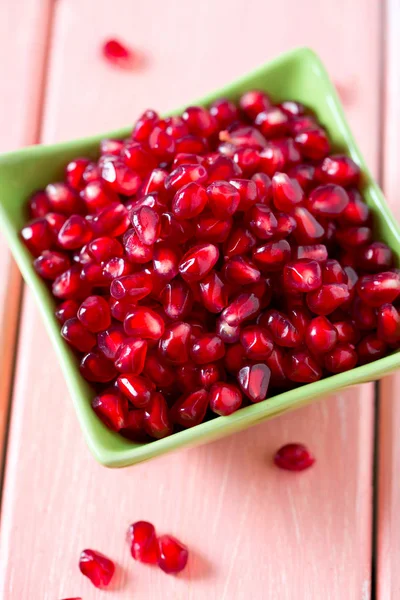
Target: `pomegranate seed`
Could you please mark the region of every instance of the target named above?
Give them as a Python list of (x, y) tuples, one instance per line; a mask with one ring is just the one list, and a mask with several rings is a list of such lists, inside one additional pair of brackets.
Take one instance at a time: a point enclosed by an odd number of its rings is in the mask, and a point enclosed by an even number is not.
[(359, 297), (355, 297), (352, 308), (352, 312), (351, 315), (355, 325), (359, 330), (370, 330), (376, 328), (377, 324), (377, 320), (376, 313), (375, 309), (363, 302)]
[(102, 52), (104, 57), (111, 63), (123, 68), (130, 66), (133, 57), (131, 51), (124, 45), (116, 39), (111, 39), (104, 42), (102, 48)]
[(207, 310), (212, 313), (219, 313), (225, 308), (228, 303), (228, 296), (223, 282), (215, 271), (211, 271), (199, 284), (199, 290), (201, 297), (201, 301)]
[(258, 114), (270, 108), (271, 104), (269, 97), (262, 91), (255, 90), (244, 93), (240, 99), (239, 104), (240, 108), (247, 117), (252, 120), (256, 118)]
[[(173, 137), (170, 135), (159, 126), (155, 126), (149, 136), (148, 140), (148, 144), (151, 151), (160, 161), (170, 162), (174, 154), (178, 149), (177, 145)], [(181, 152), (184, 150), (180, 149), (178, 150)]]
[(236, 212), (240, 202), (240, 195), (237, 189), (232, 184), (222, 181), (215, 181), (207, 187), (208, 200), (212, 211), (215, 216), (222, 219), (228, 217)]
[(305, 192), (309, 192), (315, 184), (315, 167), (310, 164), (302, 164), (304, 163), (293, 166), (288, 172), (289, 178), (296, 180), (304, 191)]
[(360, 364), (365, 364), (381, 358), (386, 354), (387, 350), (387, 345), (385, 341), (381, 340), (374, 334), (369, 334), (360, 341), (356, 349), (358, 356)]
[(271, 372), (268, 366), (262, 363), (254, 363), (256, 364), (246, 365), (239, 370), (237, 374), (237, 379), (243, 393), (249, 398), (251, 402), (256, 403), (266, 398), (270, 379)]
[(214, 412), (222, 416), (227, 416), (239, 409), (242, 403), (242, 395), (237, 386), (227, 383), (219, 382), (212, 385), (209, 395), (210, 408)]
[(129, 374), (118, 375), (117, 384), (118, 388), (122, 394), (128, 398), (135, 408), (145, 408), (149, 407), (155, 387), (154, 383), (142, 376)]
[(241, 332), (240, 337), (240, 341), (245, 351), (247, 357), (252, 360), (257, 360), (266, 359), (271, 353), (274, 346), (272, 338), (267, 329), (259, 326), (247, 326)]
[(106, 330), (98, 334), (97, 339), (97, 343), (100, 351), (109, 359), (114, 360), (116, 356), (118, 350), (122, 344), (126, 341), (126, 337), (123, 330), (122, 326), (114, 324)]
[(291, 251), (289, 243), (285, 240), (280, 240), (276, 242), (270, 242), (253, 250), (252, 256), (254, 261), (263, 271), (270, 272), (280, 272), (289, 259), (290, 257)]
[(195, 339), (190, 349), (190, 355), (193, 361), (197, 364), (206, 364), (210, 362), (217, 361), (223, 357), (225, 353), (225, 345), (221, 338), (217, 335), (211, 333), (209, 334), (203, 334)]
[(200, 245), (193, 246), (183, 257), (179, 265), (179, 271), (182, 277), (187, 281), (198, 281), (204, 278), (211, 270), (217, 262), (219, 255), (218, 248), (212, 244), (198, 244)]
[(142, 271), (114, 279), (111, 284), (110, 288), (110, 292), (113, 298), (119, 299), (126, 298), (128, 295), (132, 302), (136, 302), (149, 295), (152, 290), (153, 285), (151, 275), (145, 271)]
[(136, 233), (132, 228), (125, 233), (123, 240), (124, 246), (127, 256), (132, 263), (140, 264), (144, 264), (152, 260), (153, 256), (153, 247), (143, 244), (139, 239)]
[(165, 326), (162, 318), (154, 311), (148, 308), (142, 307), (138, 307), (129, 311), (124, 320), (124, 329), (127, 334), (136, 337), (142, 337), (146, 339), (158, 340), (163, 335)]
[(259, 281), (261, 276), (260, 272), (251, 261), (243, 257), (236, 256), (227, 261), (224, 266), (223, 273), (227, 281), (239, 285), (247, 285)]
[(115, 566), (112, 561), (102, 554), (93, 550), (87, 549), (82, 551), (79, 561), (79, 567), (82, 574), (89, 578), (94, 586), (99, 588), (108, 586), (114, 574)]
[(55, 315), (58, 321), (63, 324), (69, 319), (76, 317), (79, 306), (79, 304), (76, 300), (67, 300), (62, 303), (58, 305), (55, 311)]
[(94, 296), (96, 295), (87, 297), (79, 307), (77, 315), (81, 323), (90, 331), (94, 333), (107, 330), (106, 329), (110, 326), (111, 322), (110, 308), (105, 299), (100, 296)]
[(259, 149), (263, 148), (267, 145), (267, 141), (260, 131), (258, 131), (255, 127), (240, 125), (242, 124), (233, 124), (226, 130), (220, 131), (219, 138), (221, 142), (228, 143), (233, 146), (233, 153), (235, 152), (237, 147), (249, 147)]
[(194, 135), (198, 135), (206, 138), (209, 137), (215, 133), (217, 129), (217, 123), (213, 116), (204, 108), (196, 106), (191, 106), (186, 109), (182, 115), (183, 120), (189, 128), (189, 132)]
[(258, 314), (260, 307), (260, 301), (256, 295), (252, 293), (251, 294), (246, 293), (236, 296), (234, 299), (224, 310), (221, 315), (222, 319), (230, 326), (234, 326), (239, 325), (243, 322), (252, 318)]
[(168, 190), (172, 190), (176, 192), (181, 188), (189, 183), (196, 182), (199, 184), (206, 182), (208, 177), (206, 169), (201, 164), (183, 164), (174, 169), (168, 176), (165, 181), (165, 188)]
[(374, 242), (357, 250), (357, 265), (362, 269), (371, 272), (376, 272), (389, 269), (393, 263), (393, 254), (390, 248), (386, 244), (379, 242)]
[(81, 190), (80, 195), (84, 202), (87, 210), (91, 214), (95, 214), (100, 212), (106, 207), (119, 202), (119, 199), (117, 194), (111, 190), (107, 189), (106, 184), (101, 181), (95, 180), (87, 183), (85, 187)]
[(151, 523), (144, 521), (139, 521), (130, 525), (128, 532), (128, 537), (131, 554), (134, 559), (144, 563), (154, 564), (157, 563), (158, 555), (158, 544), (155, 529)]
[(285, 354), (282, 348), (275, 346), (273, 350), (269, 356), (266, 360), (267, 366), (271, 369), (271, 374), (270, 383), (271, 387), (277, 387), (279, 388), (287, 385), (288, 381), (285, 372)]
[(322, 283), (322, 276), (320, 264), (316, 261), (308, 259), (304, 259), (295, 261), (286, 264), (283, 271), (283, 282), (285, 290), (289, 292), (311, 292), (318, 289)]
[(63, 214), (67, 216), (82, 212), (82, 203), (78, 195), (64, 183), (52, 183), (46, 186), (45, 191), (50, 204), (50, 209), (54, 212)]
[[(185, 393), (191, 393), (195, 389), (199, 388), (199, 367), (190, 361), (185, 363), (176, 367), (176, 379), (179, 390)], [(193, 326), (192, 329), (193, 332)]]
[(315, 245), (302, 246), (298, 246), (293, 249), (293, 259), (308, 259), (316, 261), (320, 263), (325, 263), (328, 258), (328, 252), (327, 247), (323, 244), (313, 244)]
[(149, 438), (144, 430), (145, 410), (143, 409), (130, 409), (126, 420), (125, 425), (119, 432), (122, 436), (128, 439), (137, 443), (143, 443), (149, 441)]
[(188, 551), (187, 547), (171, 535), (164, 535), (158, 538), (158, 565), (165, 573), (177, 573), (183, 570), (187, 564), (188, 556)]
[(390, 304), (383, 304), (377, 311), (377, 334), (379, 339), (390, 344), (396, 344), (400, 339), (400, 316), (396, 308)]
[(333, 259), (328, 259), (322, 267), (322, 279), (324, 284), (333, 283), (338, 283), (340, 284), (348, 282), (348, 277), (346, 273), (342, 267), (339, 262)]
[(92, 402), (92, 407), (97, 416), (98, 416), (107, 427), (113, 431), (119, 431), (126, 426), (128, 417), (128, 404), (127, 399), (116, 393), (104, 393), (94, 398)]
[(33, 256), (39, 256), (42, 252), (51, 248), (54, 241), (54, 236), (48, 221), (44, 218), (38, 218), (25, 225), (21, 230), (20, 234), (24, 243)]
[(345, 343), (338, 343), (333, 349), (324, 356), (324, 364), (326, 369), (331, 373), (340, 373), (351, 369), (355, 367), (358, 361), (358, 357), (353, 345)]
[(148, 353), (145, 362), (143, 373), (148, 378), (155, 383), (158, 387), (163, 386), (167, 387), (172, 385), (175, 381), (176, 377), (175, 372), (172, 367), (166, 366), (160, 359), (158, 355)]
[(297, 134), (295, 138), (295, 141), (299, 148), (304, 158), (315, 160), (320, 160), (326, 157), (330, 149), (329, 141), (324, 131), (319, 128), (305, 130)]
[(289, 119), (286, 113), (277, 107), (272, 107), (258, 114), (255, 120), (255, 123), (258, 127), (265, 138), (270, 139), (279, 137), (285, 134), (288, 128)]
[(331, 313), (349, 299), (350, 295), (347, 285), (343, 284), (324, 284), (317, 290), (308, 294), (307, 295), (307, 304), (311, 311), (319, 315), (327, 315)]
[(267, 328), (272, 336), (274, 342), (280, 346), (287, 347), (297, 347), (301, 342), (301, 335), (293, 324), (286, 315), (274, 309), (273, 309), (263, 314), (259, 322), (260, 325)]
[(135, 125), (132, 133), (132, 137), (135, 141), (140, 142), (147, 142), (149, 136), (159, 119), (158, 115), (155, 111), (151, 110), (146, 110), (138, 119)]
[(256, 237), (262, 240), (270, 240), (276, 233), (278, 223), (276, 217), (269, 207), (262, 204), (257, 204), (248, 211), (246, 216), (249, 227)]
[(384, 304), (394, 302), (400, 293), (400, 274), (388, 271), (387, 271), (371, 275), (365, 275), (359, 279), (356, 286), (358, 295), (368, 305), (374, 307), (379, 307)]
[(79, 268), (73, 266), (65, 271), (54, 280), (52, 287), (52, 292), (55, 297), (63, 299), (80, 298), (87, 296), (87, 285), (82, 281)]
[(320, 242), (324, 236), (325, 231), (323, 227), (307, 209), (302, 207), (296, 207), (293, 212), (293, 216), (296, 222), (296, 227), (294, 231), (294, 236), (298, 244), (314, 244)]
[(87, 167), (90, 163), (90, 160), (86, 158), (76, 158), (68, 163), (65, 169), (65, 174), (66, 180), (69, 186), (73, 189), (79, 191), (85, 186), (85, 182), (83, 178), (84, 173)]
[(349, 344), (356, 344), (359, 340), (360, 335), (358, 331), (354, 325), (351, 321), (347, 321), (335, 321), (333, 324), (337, 332), (337, 338), (338, 342)]
[(240, 169), (242, 174), (246, 176), (246, 177), (250, 177), (255, 174), (258, 169), (260, 162), (260, 156), (258, 151), (252, 148), (238, 148), (234, 154), (233, 159)]
[(171, 410), (170, 415), (173, 422), (186, 428), (192, 427), (201, 423), (205, 416), (208, 406), (209, 401), (208, 392), (202, 389), (187, 394), (177, 400)]
[(238, 119), (239, 116), (238, 111), (234, 103), (225, 98), (221, 98), (221, 99), (214, 101), (211, 105), (209, 110), (210, 114), (216, 121), (220, 129), (226, 127)]
[(92, 221), (92, 227), (96, 236), (102, 236), (117, 237), (125, 233), (129, 226), (129, 218), (127, 209), (121, 203), (112, 203), (104, 208), (97, 214), (95, 216)]
[(172, 204), (172, 210), (176, 218), (180, 220), (191, 219), (200, 214), (204, 209), (208, 200), (207, 192), (201, 185), (195, 182), (192, 182), (182, 187), (175, 195)]
[(217, 182), (225, 181), (230, 179), (241, 175), (241, 170), (238, 166), (232, 159), (227, 156), (218, 155), (216, 158), (211, 161), (209, 160), (207, 165), (208, 177), (208, 183), (211, 184)]
[(263, 173), (255, 173), (251, 178), (255, 183), (257, 187), (257, 194), (258, 202), (265, 205), (269, 206), (272, 199), (272, 182), (270, 178), (267, 174)]
[(101, 176), (111, 189), (119, 194), (126, 196), (131, 196), (137, 192), (141, 183), (141, 178), (137, 173), (133, 171), (121, 160), (106, 160), (102, 166), (101, 171)]
[(202, 154), (208, 150), (207, 141), (203, 138), (192, 135), (183, 136), (183, 137), (176, 141), (175, 154), (183, 153)]
[(206, 389), (208, 389), (214, 384), (221, 380), (225, 379), (225, 373), (222, 366), (222, 363), (210, 363), (202, 366), (199, 370), (199, 377), (200, 385)]
[(49, 200), (45, 191), (41, 190), (33, 193), (30, 197), (28, 201), (28, 208), (29, 214), (31, 219), (44, 218), (51, 209)]
[(159, 125), (165, 128), (165, 131), (172, 137), (177, 140), (189, 134), (189, 130), (188, 126), (184, 122), (183, 118), (174, 116), (176, 117), (170, 117), (159, 122)]
[(70, 267), (70, 261), (68, 255), (64, 253), (48, 250), (44, 250), (40, 256), (36, 258), (33, 264), (36, 271), (42, 278), (53, 281), (60, 275)]
[(172, 426), (169, 419), (168, 408), (165, 398), (161, 393), (157, 392), (153, 394), (150, 407), (146, 410), (145, 417), (145, 429), (148, 435), (156, 439), (164, 438), (172, 433)]
[[(251, 180), (241, 179), (231, 179), (229, 183), (238, 191), (240, 197), (240, 201), (238, 206), (236, 210), (245, 212), (250, 208), (257, 203), (258, 199), (258, 190), (257, 186), (255, 182)], [(259, 206), (264, 206), (260, 204)]]
[(333, 349), (338, 339), (338, 333), (336, 329), (325, 316), (320, 316), (311, 320), (306, 331), (306, 342), (309, 349), (315, 354), (326, 353)]
[(285, 374), (292, 381), (300, 383), (311, 383), (320, 379), (322, 375), (321, 369), (316, 361), (306, 350), (299, 348), (291, 351), (287, 356)]
[(197, 219), (195, 236), (201, 241), (215, 243), (213, 244), (225, 242), (229, 235), (232, 225), (232, 219), (228, 217), (221, 220), (208, 213), (204, 213)]
[(285, 101), (281, 103), (278, 105), (284, 112), (290, 116), (299, 116), (304, 114), (305, 112), (305, 106), (300, 103), (295, 101), (289, 100), (290, 101)]
[(100, 143), (100, 151), (101, 155), (107, 156), (112, 155), (119, 157), (124, 146), (123, 140), (111, 139), (103, 139)]
[(124, 145), (122, 149), (118, 152), (122, 157), (126, 165), (132, 170), (137, 173), (142, 177), (148, 175), (151, 171), (157, 167), (157, 163), (155, 159), (149, 151), (144, 146), (139, 143), (129, 143)]
[(366, 225), (370, 219), (370, 211), (368, 205), (364, 202), (360, 193), (356, 189), (352, 188), (347, 190), (349, 201), (346, 207), (340, 216), (340, 223), (346, 226), (357, 226)]
[(302, 202), (304, 198), (304, 193), (298, 182), (294, 179), (290, 179), (288, 175), (284, 173), (275, 173), (272, 179), (272, 187), (273, 201), (275, 206), (278, 210), (290, 212), (294, 207)]
[(221, 338), (224, 343), (231, 344), (239, 341), (240, 335), (240, 325), (234, 325), (236, 326), (229, 325), (222, 317), (218, 319), (216, 326), (216, 334)]
[(65, 321), (62, 327), (61, 332), (62, 337), (73, 347), (81, 352), (88, 352), (96, 345), (96, 337), (83, 326), (77, 318), (73, 317)]
[(224, 254), (226, 259), (235, 256), (245, 254), (250, 250), (256, 245), (256, 239), (252, 232), (246, 229), (239, 227), (233, 229), (224, 246)]
[(175, 279), (164, 287), (161, 293), (160, 298), (163, 304), (165, 314), (171, 319), (178, 320), (187, 316), (190, 312), (193, 302), (192, 292), (185, 282), (180, 280)]
[(161, 356), (169, 362), (175, 364), (182, 364), (188, 361), (189, 355), (189, 347), (191, 328), (189, 324), (184, 322), (176, 322), (165, 328), (164, 332), (160, 339), (159, 346), (159, 352)]
[(145, 340), (135, 339), (121, 344), (118, 349), (115, 356), (115, 366), (118, 371), (122, 373), (129, 373), (133, 375), (138, 375), (143, 371), (147, 350), (147, 343)]
[(307, 205), (310, 212), (316, 216), (331, 218), (335, 218), (341, 215), (345, 210), (349, 203), (349, 198), (344, 188), (340, 186), (332, 184), (327, 184), (314, 189), (309, 196)]
[(93, 351), (86, 354), (82, 359), (80, 365), (80, 373), (85, 379), (91, 382), (108, 382), (114, 379), (117, 373), (113, 363), (107, 359), (104, 355), (95, 351)]
[(58, 244), (63, 248), (69, 250), (78, 248), (90, 241), (93, 235), (88, 222), (80, 215), (71, 215), (64, 224), (58, 234)]
[(348, 187), (352, 185), (357, 185), (360, 177), (360, 170), (358, 166), (350, 157), (343, 155), (332, 155), (324, 159), (320, 168), (320, 176), (324, 181), (340, 185), (344, 187)]
[(335, 236), (336, 240), (341, 247), (346, 248), (354, 248), (366, 244), (370, 242), (372, 238), (372, 230), (368, 227), (350, 227), (338, 230), (337, 230)]
[(284, 153), (283, 148), (273, 141), (270, 141), (265, 148), (264, 148), (259, 152), (260, 158), (260, 165), (259, 170), (271, 177), (277, 172), (283, 171), (286, 166), (286, 161)]
[(142, 206), (142, 207), (132, 212), (131, 218), (133, 226), (140, 241), (146, 245), (153, 245), (158, 238), (160, 233), (160, 218), (156, 211), (152, 208), (147, 206)]
[(291, 471), (301, 471), (310, 467), (314, 464), (315, 460), (308, 450), (304, 445), (296, 443), (292, 443), (282, 446), (276, 453), (274, 457), (274, 464), (280, 468)]

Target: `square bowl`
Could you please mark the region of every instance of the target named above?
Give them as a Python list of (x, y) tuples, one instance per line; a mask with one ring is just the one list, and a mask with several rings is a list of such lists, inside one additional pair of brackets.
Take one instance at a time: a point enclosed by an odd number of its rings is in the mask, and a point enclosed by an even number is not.
[[(134, 443), (107, 429), (92, 410), (90, 402), (93, 396), (93, 390), (80, 375), (75, 355), (61, 337), (59, 324), (54, 316), (55, 303), (46, 285), (37, 275), (32, 264), (32, 257), (20, 240), (18, 232), (25, 222), (25, 204), (29, 194), (60, 178), (66, 163), (77, 156), (97, 157), (99, 140), (105, 137), (127, 137), (130, 133), (130, 128), (56, 145), (30, 147), (0, 157), (0, 223), (24, 278), (32, 289), (60, 362), (84, 434), (90, 449), (98, 462), (110, 467), (123, 467), (158, 456), (169, 451), (214, 440), (262, 422), (286, 411), (300, 407), (319, 397), (330, 394), (347, 386), (377, 379), (400, 367), (400, 353), (395, 353), (371, 363), (280, 394), (259, 403), (241, 409), (227, 417), (219, 417), (162, 439), (143, 444)], [(371, 176), (351, 133), (335, 90), (321, 62), (311, 49), (301, 48), (285, 54), (195, 103), (206, 106), (221, 95), (235, 100), (245, 91), (256, 88), (264, 90), (277, 102), (290, 99), (303, 103), (313, 111), (329, 133), (334, 150), (348, 153), (361, 168), (363, 175), (363, 194), (375, 217), (375, 239), (386, 242), (392, 249), (398, 263), (400, 248), (400, 230), (384, 199), (382, 192)], [(169, 114), (180, 114), (181, 109)]]

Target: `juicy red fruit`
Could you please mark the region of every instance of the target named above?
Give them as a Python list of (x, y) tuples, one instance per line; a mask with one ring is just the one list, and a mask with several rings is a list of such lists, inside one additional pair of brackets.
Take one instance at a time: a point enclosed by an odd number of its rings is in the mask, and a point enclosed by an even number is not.
[(291, 443), (281, 447), (276, 453), (274, 457), (274, 461), (275, 465), (282, 469), (293, 471), (301, 471), (310, 467), (314, 464), (315, 460), (307, 448), (303, 444)]
[(183, 570), (186, 566), (189, 554), (186, 546), (173, 536), (169, 535), (164, 535), (158, 538), (158, 549), (159, 553), (158, 558), (158, 565), (165, 573), (177, 573)]
[(144, 563), (156, 564), (158, 559), (158, 544), (155, 529), (151, 523), (144, 521), (139, 521), (130, 525), (128, 532), (128, 540), (130, 547), (131, 554), (134, 559)]
[(111, 560), (102, 554), (93, 550), (87, 549), (82, 551), (79, 561), (79, 567), (82, 574), (89, 578), (93, 585), (99, 588), (108, 586), (114, 574), (115, 566)]

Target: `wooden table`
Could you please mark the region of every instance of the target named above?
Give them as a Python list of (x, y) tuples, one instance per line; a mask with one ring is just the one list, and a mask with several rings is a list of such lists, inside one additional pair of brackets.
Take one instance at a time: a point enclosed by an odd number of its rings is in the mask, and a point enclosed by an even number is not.
[[(24, 287), (2, 241), (0, 256), (0, 447), (4, 460), (0, 546), (0, 597), (5, 600), (58, 600), (69, 597), (150, 600), (381, 600), (400, 599), (400, 441), (400, 410), (396, 391), (400, 376), (355, 388), (222, 441), (178, 453), (126, 470), (108, 470), (95, 463), (84, 443), (60, 370), (29, 290)], [(38, 142), (54, 142), (127, 125), (148, 105), (162, 111), (196, 98), (293, 46), (308, 45), (320, 53), (340, 91), (350, 123), (369, 164), (383, 186), (394, 211), (399, 192), (400, 88), (400, 0), (337, 0), (333, 2), (250, 0), (181, 1), (79, 0), (2, 0), (0, 7), (0, 58), (1, 72), (0, 151)], [(159, 571), (133, 562), (123, 538), (130, 522), (140, 519), (152, 520), (160, 531), (174, 533), (188, 544), (192, 552), (191, 564), (181, 577), (169, 577)], [(119, 564), (115, 585), (109, 592), (95, 590), (76, 568), (79, 554), (84, 547), (98, 548)], [(278, 446), (291, 441), (306, 442), (318, 458), (314, 468), (298, 476), (273, 468), (270, 457)], [(113, 70), (99, 55), (103, 40), (115, 35), (143, 53), (146, 61), (138, 71)]]

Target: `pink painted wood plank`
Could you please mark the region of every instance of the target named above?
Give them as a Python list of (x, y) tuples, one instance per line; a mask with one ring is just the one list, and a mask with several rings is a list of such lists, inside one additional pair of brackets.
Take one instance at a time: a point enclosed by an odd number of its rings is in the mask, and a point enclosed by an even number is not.
[[(394, 600), (400, 597), (400, 576), (398, 569), (400, 554), (399, 542), (400, 536), (400, 443), (399, 439), (400, 419), (400, 409), (398, 399), (398, 393), (400, 382), (400, 374), (396, 373), (380, 382), (378, 489), (377, 538), (377, 600)], [(386, 33), (385, 37), (386, 65), (384, 86), (384, 114), (383, 179), (383, 187), (388, 201), (395, 215), (400, 219), (398, 156), (398, 142), (400, 135), (400, 116), (399, 112), (400, 92), (400, 4), (394, 0), (388, 0), (386, 12)]]
[[(4, 595), (11, 591), (15, 598), (37, 597), (46, 600), (80, 595), (86, 600), (102, 597), (78, 572), (77, 560), (82, 547), (93, 547), (108, 554), (121, 565), (115, 587), (106, 596), (114, 599), (239, 600), (245, 598), (291, 600), (369, 598), (371, 549), (371, 473), (373, 410), (373, 386), (355, 387), (335, 397), (205, 447), (185, 451), (125, 470), (109, 471), (95, 463), (86, 449), (58, 366), (29, 293), (25, 298), (9, 448), (0, 559)], [(163, 110), (197, 96), (294, 45), (312, 45), (321, 55), (341, 87), (352, 92), (347, 110), (355, 132), (373, 170), (377, 168), (379, 71), (379, 11), (375, 1), (338, 2), (334, 14), (324, 2), (314, 8), (313, 18), (305, 17), (299, 3), (287, 0), (278, 3), (254, 2), (251, 10), (241, 11), (242, 4), (224, 0), (218, 3), (182, 2), (178, 10), (152, 0), (142, 4), (119, 0), (112, 5), (91, 0), (58, 0), (44, 130), (45, 141), (60, 140), (128, 123), (148, 104)], [(151, 519), (160, 532), (171, 532), (186, 542), (194, 552), (186, 572), (175, 578), (132, 562), (124, 538), (127, 525), (137, 519)], [(99, 46), (104, 38), (115, 35), (146, 53), (148, 65), (136, 74), (114, 70), (99, 59)], [(318, 458), (315, 468), (298, 476), (272, 468), (271, 457), (276, 448), (289, 441), (307, 442)], [(266, 27), (273, 11), (280, 28)], [(345, 10), (349, 26), (342, 29)]]
[[(18, 3), (6, 0), (0, 4), (0, 67), (2, 75), (0, 125), (0, 152), (10, 151), (24, 145), (37, 142), (38, 127), (41, 103), (42, 79), (47, 36), (49, 0), (22, 0)], [(0, 419), (0, 466), (2, 461), (9, 408), (10, 391), (16, 345), (17, 326), (20, 306), (21, 277), (8, 251), (4, 240), (0, 237)], [(17, 30), (12, 24), (18, 24)]]

